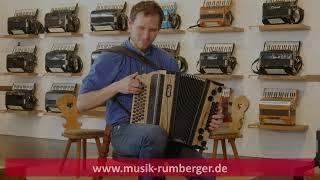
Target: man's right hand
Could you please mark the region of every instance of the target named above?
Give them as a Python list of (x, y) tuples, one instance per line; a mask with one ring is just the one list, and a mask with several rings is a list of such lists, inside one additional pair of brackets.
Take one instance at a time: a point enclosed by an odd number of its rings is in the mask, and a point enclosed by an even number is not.
[(133, 74), (126, 77), (122, 79), (116, 83), (117, 85), (117, 89), (119, 93), (126, 94), (138, 94), (142, 92), (141, 85), (140, 86), (141, 82), (137, 79), (134, 78), (139, 74), (137, 72)]

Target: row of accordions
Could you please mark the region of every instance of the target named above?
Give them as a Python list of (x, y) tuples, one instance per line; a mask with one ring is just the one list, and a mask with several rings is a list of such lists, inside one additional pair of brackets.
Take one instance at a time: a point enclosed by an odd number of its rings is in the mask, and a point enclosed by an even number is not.
[[(70, 43), (68, 44), (54, 44), (52, 47), (50, 52), (46, 53), (45, 58), (45, 68), (47, 72), (52, 73), (79, 73), (83, 68), (83, 64), (81, 58), (77, 55), (78, 45)], [(36, 53), (37, 55), (37, 50), (36, 46), (16, 46), (11, 53), (7, 55), (6, 63), (6, 67), (8, 72), (17, 73), (33, 73), (37, 64), (37, 60)], [(188, 68), (187, 61), (183, 57), (179, 55), (180, 51), (180, 42), (156, 42), (155, 44), (156, 46), (165, 50), (174, 57), (174, 59), (178, 62), (181, 72), (186, 72)], [(117, 42), (99, 42), (96, 49), (91, 55), (91, 63), (93, 63), (100, 53), (105, 49), (121, 45), (121, 43)]]
[(298, 94), (298, 90), (296, 89), (291, 89), (269, 88), (265, 88), (263, 92), (263, 94), (259, 104), (259, 116), (260, 122), (261, 124), (274, 125), (286, 125), (291, 126), (295, 125), (296, 119), (296, 110)]
[[(304, 10), (297, 6), (298, 0), (266, 0), (262, 7), (262, 23), (266, 25), (283, 24), (297, 24), (303, 21), (304, 15)], [(230, 26), (234, 20), (231, 9), (232, 7), (232, 0), (204, 0), (203, 5), (200, 9), (200, 18), (197, 25), (192, 27), (209, 27), (226, 26)]]
[[(83, 69), (83, 65), (82, 61), (80, 57), (76, 55), (78, 48), (77, 44), (54, 44), (52, 47), (50, 52), (46, 53), (45, 58), (45, 68), (47, 72), (54, 73), (62, 72), (73, 73), (79, 73)], [(36, 58), (37, 50), (37, 46), (18, 46), (13, 49), (13, 52), (7, 55), (6, 63), (6, 67), (8, 72), (19, 73), (33, 73), (36, 65), (37, 65), (37, 56)]]
[[(80, 20), (77, 16), (78, 10), (78, 4), (72, 5), (64, 5), (60, 7), (51, 8), (51, 12), (45, 14), (44, 27), (37, 19), (39, 9), (24, 9), (16, 10), (13, 17), (8, 17), (8, 33), (16, 35), (19, 34), (37, 34), (42, 33), (45, 31), (48, 33), (71, 32), (78, 32), (80, 25)], [(116, 31), (114, 30), (127, 31), (127, 20), (128, 18), (126, 14), (127, 4), (126, 2), (115, 2), (105, 4), (101, 3), (97, 4), (96, 10), (92, 11), (90, 17), (90, 26), (92, 31)], [(164, 19), (161, 28), (166, 29), (172, 28), (177, 29), (180, 27), (181, 22), (181, 18), (176, 12), (177, 6), (175, 2), (169, 2), (167, 3), (160, 4), (162, 8), (164, 15)]]
[[(5, 99), (5, 104), (7, 109), (9, 110), (30, 111), (35, 110), (36, 105), (38, 100), (35, 96), (35, 90), (36, 86), (35, 83), (14, 83), (11, 91), (6, 92)], [(67, 94), (77, 95), (77, 93), (78, 85), (74, 83), (53, 83), (49, 91), (47, 93), (46, 91), (45, 100), (45, 107), (46, 111), (50, 112), (54, 112), (57, 113), (61, 111), (56, 107), (56, 102), (62, 95)]]

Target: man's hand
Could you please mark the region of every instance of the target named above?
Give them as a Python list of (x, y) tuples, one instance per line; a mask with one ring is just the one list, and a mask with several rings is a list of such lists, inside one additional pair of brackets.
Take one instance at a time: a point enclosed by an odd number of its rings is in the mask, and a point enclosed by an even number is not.
[(136, 73), (128, 76), (124, 78), (117, 82), (117, 89), (119, 93), (126, 94), (138, 94), (142, 91), (141, 86), (141, 82), (134, 78), (138, 75), (137, 71)]
[(211, 121), (209, 125), (209, 129), (212, 130), (214, 130), (218, 128), (222, 125), (223, 121), (223, 117), (225, 117), (221, 114), (216, 114), (218, 115), (212, 115), (211, 117)]

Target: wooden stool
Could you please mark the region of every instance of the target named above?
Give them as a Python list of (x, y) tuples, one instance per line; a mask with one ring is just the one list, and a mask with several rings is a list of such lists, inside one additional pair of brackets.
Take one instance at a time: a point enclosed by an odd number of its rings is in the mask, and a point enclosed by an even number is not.
[(227, 159), (226, 143), (225, 140), (227, 139), (229, 142), (232, 148), (234, 155), (235, 158), (239, 158), (238, 152), (236, 147), (235, 140), (237, 138), (242, 138), (242, 135), (238, 134), (227, 134), (223, 135), (213, 135), (208, 138), (215, 140), (214, 141), (213, 150), (212, 154), (212, 158), (216, 158), (218, 146), (219, 139), (221, 142), (221, 143), (223, 154), (224, 159)]
[(63, 115), (67, 122), (63, 125), (65, 129), (61, 136), (68, 138), (68, 142), (65, 149), (64, 155), (64, 159), (66, 159), (72, 143), (77, 143), (77, 158), (79, 158), (80, 160), (81, 154), (81, 145), (82, 143), (83, 153), (83, 159), (87, 158), (86, 157), (87, 141), (89, 139), (95, 139), (99, 155), (100, 158), (101, 156), (101, 149), (100, 138), (104, 137), (104, 130), (100, 129), (81, 129), (81, 123), (78, 122), (79, 113), (76, 107), (76, 97), (72, 95), (68, 94), (63, 96), (57, 101), (57, 106), (61, 111)]

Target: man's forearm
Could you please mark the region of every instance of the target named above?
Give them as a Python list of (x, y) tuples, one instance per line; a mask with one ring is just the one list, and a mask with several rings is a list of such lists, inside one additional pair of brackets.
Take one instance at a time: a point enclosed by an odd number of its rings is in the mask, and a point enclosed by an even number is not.
[(108, 100), (117, 94), (118, 92), (116, 83), (114, 83), (112, 84), (99, 90), (89, 92), (84, 94), (80, 94), (78, 97), (77, 104), (78, 111), (81, 112), (89, 110), (97, 107), (103, 104)]

